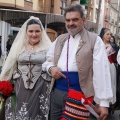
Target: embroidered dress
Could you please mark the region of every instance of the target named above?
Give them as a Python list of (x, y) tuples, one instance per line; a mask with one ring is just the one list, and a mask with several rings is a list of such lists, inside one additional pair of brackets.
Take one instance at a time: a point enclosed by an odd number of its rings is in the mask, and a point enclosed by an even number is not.
[(6, 111), (5, 116), (6, 120), (48, 120), (49, 104), (50, 85), (50, 81), (45, 80), (42, 76), (42, 64), (45, 60), (45, 53), (40, 52), (36, 52), (22, 51), (18, 58), (18, 68), (17, 72), (13, 75), (13, 77), (15, 80), (15, 90), (17, 99), (17, 103), (15, 111), (13, 112), (11, 108), (11, 98), (9, 98), (6, 102)]

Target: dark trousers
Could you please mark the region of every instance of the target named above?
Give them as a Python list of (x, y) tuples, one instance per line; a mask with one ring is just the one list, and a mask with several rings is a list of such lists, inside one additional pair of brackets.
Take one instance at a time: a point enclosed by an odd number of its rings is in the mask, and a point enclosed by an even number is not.
[(64, 109), (65, 103), (67, 96), (67, 92), (59, 90), (55, 88), (54, 89), (51, 93), (51, 98), (50, 113), (50, 119), (48, 120), (60, 120), (62, 116), (62, 113)]

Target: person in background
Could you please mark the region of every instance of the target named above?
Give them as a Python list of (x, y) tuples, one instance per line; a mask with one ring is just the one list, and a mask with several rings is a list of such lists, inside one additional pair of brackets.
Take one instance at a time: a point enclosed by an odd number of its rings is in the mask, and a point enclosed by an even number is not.
[(111, 36), (110, 41), (111, 46), (112, 46), (116, 53), (117, 55), (119, 48), (119, 47), (116, 43), (115, 37), (113, 36)]
[[(111, 85), (111, 79), (108, 60), (105, 47), (103, 42), (99, 36), (97, 34), (87, 31), (84, 27), (86, 21), (86, 17), (84, 8), (82, 6), (78, 5), (74, 5), (65, 9), (65, 15), (64, 13), (66, 28), (68, 32), (68, 33), (60, 35), (52, 44), (52, 46), (48, 52), (47, 55), (48, 59), (47, 60), (42, 66), (43, 70), (45, 70), (53, 77), (51, 85), (51, 91), (52, 89), (51, 96), (50, 118), (50, 120), (59, 120), (61, 119), (65, 104), (66, 99), (68, 94), (68, 81), (66, 76), (67, 72), (67, 68), (68, 70), (68, 74), (71, 76), (73, 75), (74, 77), (69, 77), (71, 81), (70, 87), (73, 89), (78, 91), (82, 93), (87, 98), (89, 98), (95, 96), (99, 99), (98, 105), (99, 103), (98, 111), (99, 109), (99, 118), (96, 120), (106, 120), (108, 114), (109, 100), (113, 97)], [(82, 117), (81, 118), (81, 119), (88, 120), (89, 116), (85, 117), (84, 115), (87, 113), (82, 112), (87, 109), (81, 104), (81, 111), (78, 112), (82, 113), (77, 115)], [(70, 116), (74, 116), (73, 114)], [(89, 112), (88, 109), (87, 112)], [(68, 63), (68, 68), (67, 66)]]
[[(112, 88), (113, 94), (113, 98), (110, 104), (112, 104), (112, 105), (116, 103), (116, 85), (117, 81), (116, 83), (117, 77), (116, 68), (115, 64), (117, 64), (117, 57), (118, 49), (119, 49), (116, 44), (115, 41), (115, 39), (112, 40), (113, 37), (111, 37), (111, 33), (110, 29), (106, 28), (102, 28), (100, 33), (100, 37), (101, 37), (105, 45), (107, 54), (108, 56), (109, 63), (111, 76)], [(115, 112), (111, 108), (109, 109), (111, 114), (112, 111), (112, 113)], [(114, 42), (111, 42), (112, 41)]]
[(12, 45), (12, 41), (13, 43), (12, 39), (12, 35), (8, 35), (8, 39), (6, 49), (7, 47), (7, 50), (8, 54)]
[(41, 22), (38, 18), (32, 16), (24, 23), (16, 37), (13, 43), (9, 53), (2, 70), (0, 77), (0, 81), (4, 80), (8, 80), (8, 81), (12, 79), (14, 80), (14, 89), (16, 96), (17, 103), (16, 104), (15, 110), (12, 110), (11, 103), (11, 97), (7, 99), (6, 104), (5, 119), (8, 120), (8, 119), (15, 120), (48, 120), (49, 106), (49, 97), (50, 89), (49, 91), (50, 84), (50, 80), (52, 79), (46, 79), (47, 76), (45, 77), (46, 74), (42, 72), (42, 64), (46, 59), (46, 53), (50, 47), (51, 46), (51, 42), (46, 33)]

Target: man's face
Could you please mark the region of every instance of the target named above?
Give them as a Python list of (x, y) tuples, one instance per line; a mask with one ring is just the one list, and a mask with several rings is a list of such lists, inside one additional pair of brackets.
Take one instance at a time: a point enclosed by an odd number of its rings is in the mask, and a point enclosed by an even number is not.
[(80, 13), (76, 11), (74, 12), (70, 12), (66, 13), (65, 24), (66, 22), (66, 28), (68, 32), (72, 35), (75, 35), (76, 34), (83, 29), (84, 25), (86, 21), (85, 17), (83, 20), (81, 17)]

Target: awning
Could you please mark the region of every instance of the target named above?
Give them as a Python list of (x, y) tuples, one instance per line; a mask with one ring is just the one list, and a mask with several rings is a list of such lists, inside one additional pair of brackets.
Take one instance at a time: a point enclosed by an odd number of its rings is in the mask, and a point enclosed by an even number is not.
[(55, 22), (59, 22), (64, 23), (65, 21), (64, 17), (61, 15), (50, 14), (46, 14), (46, 22), (47, 24)]
[[(39, 18), (44, 26), (51, 23), (57, 24), (55, 23), (60, 23), (64, 24), (65, 22), (64, 16), (55, 14), (45, 13), (40, 12), (26, 11), (21, 10), (7, 9), (0, 9), (0, 19), (3, 21), (5, 21), (11, 24), (12, 26), (21, 27), (21, 26), (30, 16), (34, 16)], [(95, 23), (91, 21), (87, 20), (85, 27), (85, 28), (89, 30), (91, 29), (95, 29), (96, 27), (96, 23)]]
[(39, 12), (27, 11), (20, 10), (6, 9), (0, 9), (0, 19), (9, 23), (13, 25), (14, 24), (18, 23), (23, 24), (30, 16), (34, 16), (39, 18), (43, 24), (47, 24), (55, 22), (63, 22), (64, 24), (64, 17), (61, 15), (52, 14)]

